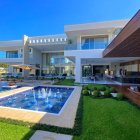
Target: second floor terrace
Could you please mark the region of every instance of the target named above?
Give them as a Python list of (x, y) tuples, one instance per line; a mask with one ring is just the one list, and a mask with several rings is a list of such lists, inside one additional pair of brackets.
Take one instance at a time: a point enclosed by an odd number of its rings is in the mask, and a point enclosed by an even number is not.
[(67, 38), (65, 34), (61, 34), (63, 35), (56, 35), (42, 36), (28, 37), (28, 40), (29, 46), (35, 46), (50, 45), (65, 44), (67, 43)]
[(68, 43), (65, 47), (66, 52), (68, 50), (89, 50), (93, 49), (91, 50), (98, 49), (105, 49), (107, 47), (108, 43), (108, 37), (106, 36), (104, 37), (99, 37), (101, 38), (97, 37), (99, 38), (95, 37), (97, 38), (93, 37), (95, 38), (89, 37), (87, 37), (81, 38), (81, 43), (78, 43), (76, 44), (77, 43), (73, 44), (75, 43), (69, 44)]
[(21, 54), (17, 51), (0, 51), (0, 62), (5, 63), (22, 63), (23, 61), (23, 54)]

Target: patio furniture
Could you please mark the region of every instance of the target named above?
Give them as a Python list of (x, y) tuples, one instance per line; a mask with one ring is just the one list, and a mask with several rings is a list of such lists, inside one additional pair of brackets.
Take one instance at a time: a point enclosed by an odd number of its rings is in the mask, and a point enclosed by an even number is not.
[(128, 88), (129, 91), (134, 94), (140, 95), (140, 87), (136, 86), (130, 86), (130, 88)]

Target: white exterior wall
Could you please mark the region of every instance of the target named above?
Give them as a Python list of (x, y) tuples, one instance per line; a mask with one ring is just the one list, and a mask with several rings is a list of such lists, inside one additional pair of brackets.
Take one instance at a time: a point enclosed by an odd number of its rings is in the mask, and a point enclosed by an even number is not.
[(68, 57), (72, 57), (85, 58), (102, 58), (102, 55), (103, 49), (95, 49), (93, 50), (72, 50), (66, 51), (64, 52), (64, 56)]
[(87, 59), (85, 58), (102, 58), (102, 55), (103, 49), (96, 49), (92, 50), (75, 50), (65, 51), (65, 56), (69, 57), (68, 56), (72, 57), (71, 56), (75, 57), (75, 82), (81, 82), (81, 59), (83, 58)]
[(40, 64), (41, 66), (42, 60), (42, 56), (41, 51), (38, 50), (33, 48), (33, 51), (31, 55), (30, 53), (30, 64)]

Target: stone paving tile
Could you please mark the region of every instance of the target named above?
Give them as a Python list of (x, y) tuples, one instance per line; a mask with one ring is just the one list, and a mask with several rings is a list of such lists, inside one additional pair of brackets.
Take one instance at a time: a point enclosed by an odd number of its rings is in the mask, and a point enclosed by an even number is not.
[(37, 130), (34, 134), (30, 139), (31, 140), (72, 140), (72, 136), (70, 135), (66, 135), (57, 133), (49, 132), (45, 131)]

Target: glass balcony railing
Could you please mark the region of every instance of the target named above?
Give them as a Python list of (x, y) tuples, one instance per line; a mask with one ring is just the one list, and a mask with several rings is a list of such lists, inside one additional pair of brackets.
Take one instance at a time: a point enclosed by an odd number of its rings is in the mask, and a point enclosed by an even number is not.
[(55, 57), (51, 58), (50, 62), (51, 60), (50, 64), (53, 65), (59, 65), (72, 64), (72, 63), (68, 58), (62, 57)]
[(68, 44), (65, 46), (65, 50), (84, 50), (97, 49), (105, 49), (107, 47), (108, 43), (107, 42), (103, 43), (105, 42), (100, 42), (96, 43), (87, 43), (81, 44), (83, 43), (79, 44)]
[(23, 55), (21, 54), (1, 54), (0, 57), (0, 59), (4, 58), (2, 59), (7, 58), (23, 58)]

